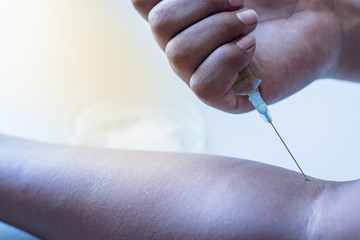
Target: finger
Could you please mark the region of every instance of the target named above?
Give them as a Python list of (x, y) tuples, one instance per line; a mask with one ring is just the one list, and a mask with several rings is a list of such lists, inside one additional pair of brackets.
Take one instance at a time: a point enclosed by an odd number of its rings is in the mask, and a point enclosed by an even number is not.
[(223, 111), (237, 113), (249, 111), (252, 109), (251, 105), (246, 97), (240, 97), (236, 95), (232, 87), (238, 76), (238, 72), (245, 68), (250, 62), (255, 51), (255, 38), (252, 36), (246, 36), (238, 41), (226, 44), (222, 46), (212, 53), (199, 67), (190, 79), (190, 86), (195, 93), (201, 100), (210, 105)]
[(158, 4), (162, 0), (132, 0), (132, 3), (137, 11), (146, 19), (148, 19), (148, 15), (151, 9)]
[(162, 49), (164, 50), (168, 41), (188, 27), (213, 14), (226, 11), (233, 11), (243, 6), (243, 0), (205, 0), (198, 1), (192, 0), (166, 0), (158, 3), (150, 12), (148, 16), (148, 19), (155, 37)]
[(257, 21), (257, 16), (254, 10), (245, 9), (237, 12), (224, 12), (213, 15), (199, 22), (182, 32), (171, 40), (167, 45), (165, 51), (170, 62), (173, 68), (178, 75), (188, 83), (193, 73), (204, 60), (215, 50), (224, 44), (232, 41), (250, 33), (255, 29)]

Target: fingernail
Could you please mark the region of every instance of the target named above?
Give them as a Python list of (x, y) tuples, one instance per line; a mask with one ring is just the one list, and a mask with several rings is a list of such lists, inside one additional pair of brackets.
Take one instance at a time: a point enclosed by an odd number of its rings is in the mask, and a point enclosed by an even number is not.
[(246, 25), (252, 25), (256, 23), (257, 23), (257, 15), (255, 11), (250, 9), (248, 10), (247, 10), (239, 12), (236, 14), (239, 19)]
[(241, 39), (236, 43), (241, 49), (246, 50), (247, 50), (254, 46), (256, 42), (256, 40), (254, 36), (250, 35), (251, 36), (246, 36)]
[(243, 0), (229, 0), (231, 6), (236, 8), (244, 6), (243, 5)]

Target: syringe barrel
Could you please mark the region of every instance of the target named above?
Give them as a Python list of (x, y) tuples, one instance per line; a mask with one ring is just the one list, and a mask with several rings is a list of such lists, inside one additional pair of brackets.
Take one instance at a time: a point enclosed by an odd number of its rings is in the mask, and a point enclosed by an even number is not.
[(241, 96), (249, 96), (249, 99), (262, 118), (267, 122), (271, 122), (272, 120), (270, 113), (266, 104), (262, 98), (259, 92), (255, 92), (259, 86), (261, 82), (261, 79), (257, 77), (254, 70), (249, 66), (239, 73), (239, 75), (237, 80), (233, 86), (233, 88), (236, 93), (236, 95)]
[(240, 72), (236, 81), (233, 86), (234, 92), (235, 90), (236, 95), (241, 96), (245, 96), (249, 95), (255, 91), (261, 83), (261, 79), (256, 76), (255, 72), (250, 65), (243, 70)]

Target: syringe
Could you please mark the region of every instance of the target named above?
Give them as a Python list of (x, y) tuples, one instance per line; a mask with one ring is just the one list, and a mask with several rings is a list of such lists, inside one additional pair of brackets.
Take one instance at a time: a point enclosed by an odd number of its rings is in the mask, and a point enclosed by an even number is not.
[(250, 101), (254, 107), (258, 112), (262, 118), (272, 126), (276, 133), (294, 161), (297, 166), (306, 180), (309, 181), (309, 178), (305, 174), (291, 152), (277, 130), (273, 124), (271, 115), (269, 110), (266, 104), (262, 98), (260, 93), (257, 90), (261, 82), (261, 79), (257, 77), (253, 69), (249, 66), (240, 72), (238, 78), (233, 87), (235, 91), (237, 96), (249, 96)]

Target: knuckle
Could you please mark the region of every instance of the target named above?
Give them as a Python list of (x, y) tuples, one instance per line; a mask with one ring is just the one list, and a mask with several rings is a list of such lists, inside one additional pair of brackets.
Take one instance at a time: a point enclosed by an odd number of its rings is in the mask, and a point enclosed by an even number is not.
[(181, 43), (178, 41), (174, 39), (173, 39), (168, 42), (168, 43), (165, 50), (166, 55), (169, 61), (174, 68), (183, 68), (187, 65), (187, 61), (188, 60), (185, 60), (190, 58), (190, 54), (187, 46), (185, 43)]
[(131, 0), (134, 7), (139, 13), (145, 17), (146, 15), (147, 17), (147, 13), (149, 10), (149, 5), (147, 1), (148, 0)]
[(199, 98), (204, 100), (208, 100), (208, 99), (210, 95), (208, 87), (209, 87), (207, 83), (201, 80), (202, 79), (196, 77), (192, 77), (190, 82), (190, 86), (192, 90)]
[(190, 86), (192, 90), (198, 97), (206, 102), (213, 102), (220, 98), (221, 96), (221, 90), (214, 85), (208, 78), (204, 77), (200, 77), (194, 74), (190, 81)]
[(133, 5), (136, 9), (141, 9), (143, 6), (143, 0), (131, 0)]
[(165, 30), (169, 28), (169, 19), (167, 11), (162, 6), (158, 6), (156, 7), (155, 7), (149, 12), (148, 19), (150, 25), (152, 30), (155, 34), (160, 34)]

